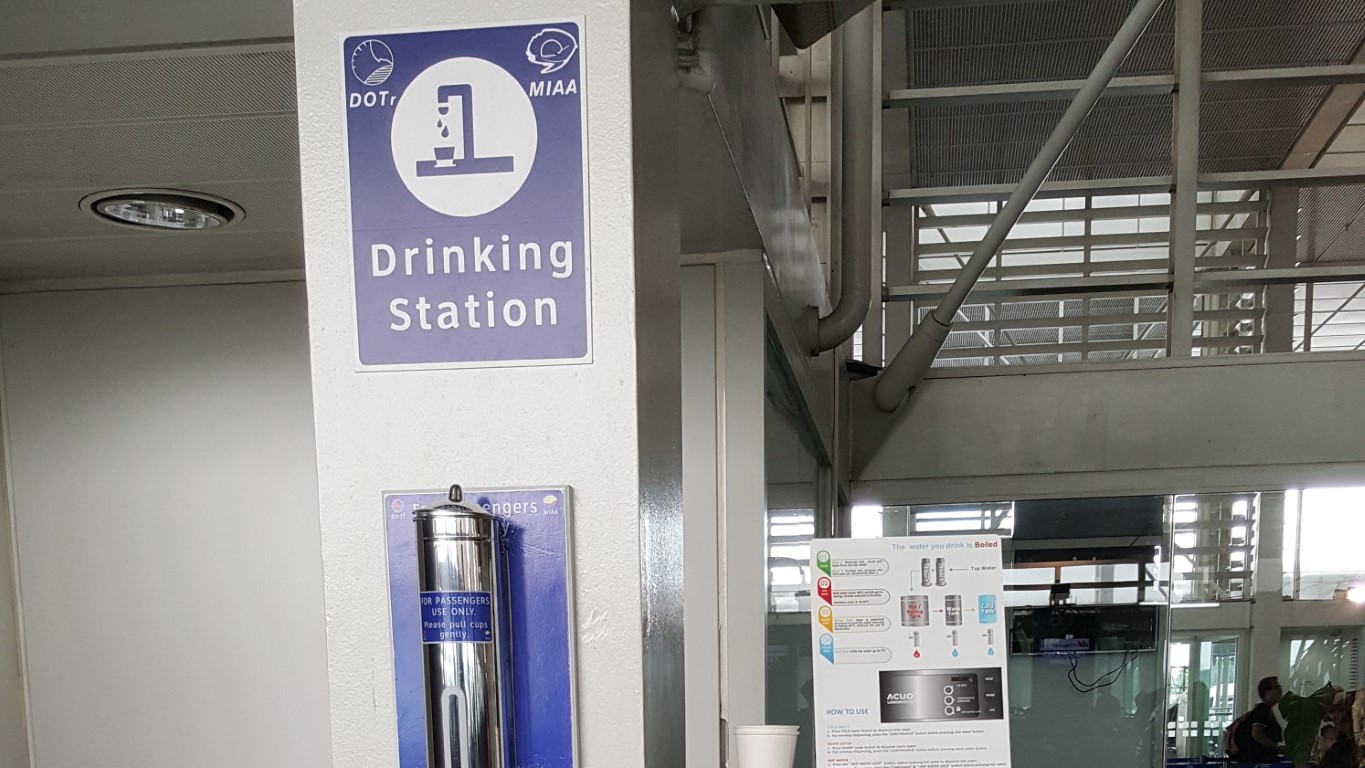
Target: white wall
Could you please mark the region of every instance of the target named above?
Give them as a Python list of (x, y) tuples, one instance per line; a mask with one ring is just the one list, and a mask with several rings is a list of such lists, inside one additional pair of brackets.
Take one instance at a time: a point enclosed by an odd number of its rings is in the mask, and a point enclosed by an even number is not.
[(0, 341), (3, 345), (4, 395), (36, 768), (123, 766), (142, 768), (321, 768), (329, 765), (326, 660), (305, 298), (302, 284), (94, 291), (7, 296), (0, 300)]
[[(17, 608), (17, 593), (13, 577), (14, 565), (11, 531), (11, 516), (6, 493), (0, 493), (0, 766), (29, 766), (28, 734), (22, 659)], [(6, 484), (0, 483), (0, 490)]]

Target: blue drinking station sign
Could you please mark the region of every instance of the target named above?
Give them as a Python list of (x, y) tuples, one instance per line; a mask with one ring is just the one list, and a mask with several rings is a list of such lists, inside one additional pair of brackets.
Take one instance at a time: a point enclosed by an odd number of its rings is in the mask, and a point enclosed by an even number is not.
[(437, 368), (586, 363), (592, 358), (582, 27), (576, 20), (544, 23), (353, 36), (344, 40), (345, 116), (358, 369)]

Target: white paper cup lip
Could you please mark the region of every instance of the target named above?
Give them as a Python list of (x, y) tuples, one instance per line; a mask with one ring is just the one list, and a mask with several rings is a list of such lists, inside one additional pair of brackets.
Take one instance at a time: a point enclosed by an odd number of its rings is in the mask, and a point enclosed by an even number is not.
[(736, 735), (777, 735), (792, 736), (799, 735), (800, 726), (762, 725), (755, 726), (735, 726), (734, 731)]

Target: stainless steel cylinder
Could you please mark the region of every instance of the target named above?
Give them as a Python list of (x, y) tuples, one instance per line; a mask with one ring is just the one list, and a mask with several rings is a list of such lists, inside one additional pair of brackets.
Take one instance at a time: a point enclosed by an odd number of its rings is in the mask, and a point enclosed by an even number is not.
[(936, 585), (940, 587), (945, 587), (948, 585), (947, 578), (947, 567), (945, 558), (936, 558), (935, 574), (936, 572)]
[(960, 626), (963, 622), (962, 597), (959, 595), (947, 595), (945, 598), (945, 614), (947, 626)]
[(925, 588), (931, 587), (934, 585), (931, 567), (931, 560), (928, 558), (921, 558), (921, 586)]
[(496, 518), (475, 505), (460, 503), (458, 491), (452, 491), (453, 503), (416, 511), (418, 576), (427, 710), (428, 768), (511, 768), (510, 710), (507, 640), (501, 623), (504, 611), (500, 538)]
[(929, 598), (925, 595), (912, 595), (900, 596), (902, 626), (913, 627), (929, 626)]

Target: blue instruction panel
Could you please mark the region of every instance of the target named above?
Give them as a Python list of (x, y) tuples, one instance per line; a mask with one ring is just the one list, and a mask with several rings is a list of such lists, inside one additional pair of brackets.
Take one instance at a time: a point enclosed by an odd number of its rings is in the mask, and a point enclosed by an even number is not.
[(490, 643), (493, 639), (492, 595), (487, 592), (462, 592), (428, 591), (420, 593), (422, 640), (424, 644), (435, 644), (447, 642), (461, 642)]
[[(508, 608), (509, 641), (505, 649), (511, 654), (514, 768), (576, 768), (575, 699), (569, 489), (563, 486), (535, 489), (483, 490), (465, 489), (465, 499), (496, 515), (502, 537)], [(423, 644), (439, 642), (489, 642), (492, 638), (492, 596), (485, 592), (420, 591), (414, 510), (447, 503), (447, 490), (385, 492), (383, 499), (388, 565), (399, 746), (399, 768), (427, 768), (425, 698), (423, 676)]]

